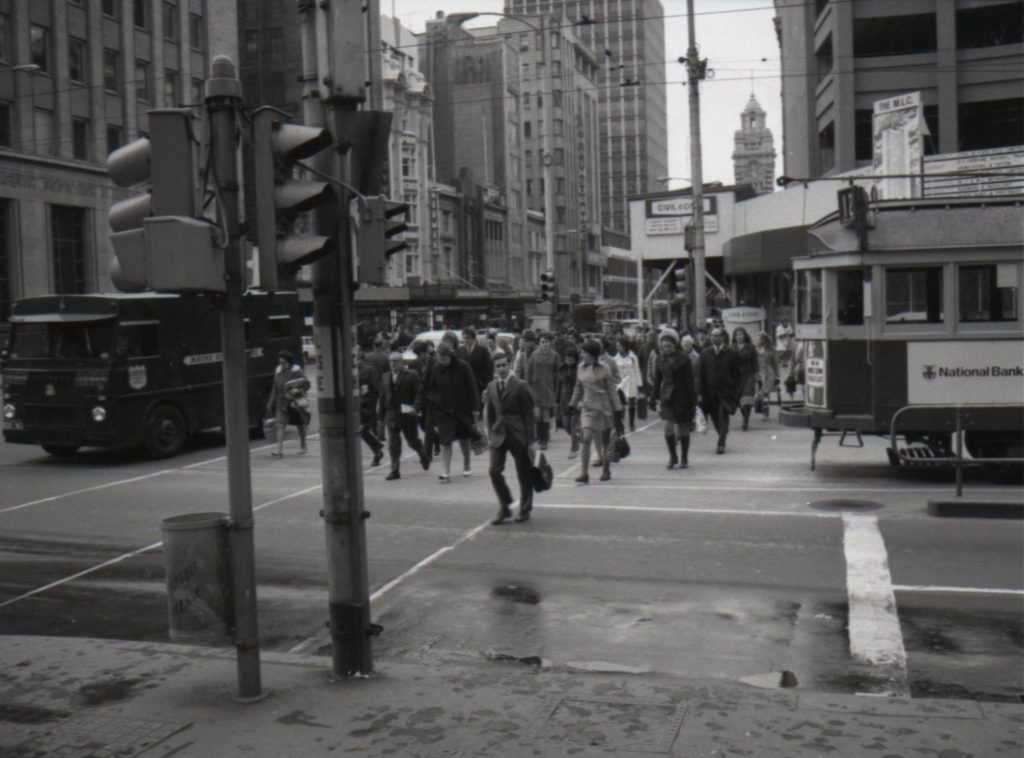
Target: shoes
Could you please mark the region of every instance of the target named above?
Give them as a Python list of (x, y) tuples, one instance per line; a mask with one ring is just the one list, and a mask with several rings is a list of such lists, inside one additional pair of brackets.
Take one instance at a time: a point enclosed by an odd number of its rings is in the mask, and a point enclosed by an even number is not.
[(301, 446), (298, 455), (303, 455), (307, 453), (308, 451), (306, 446)]
[(438, 476), (440, 483), (445, 484), (450, 483), (450, 475), (446, 474), (442, 474)]
[(274, 452), (276, 453), (271, 453), (270, 456), (272, 458), (284, 458), (284, 453), (278, 453)]
[(578, 451), (574, 450), (570, 450), (569, 454), (568, 455), (568, 459), (574, 459), (578, 456)]
[(421, 449), (420, 454), (421, 465), (424, 471), (428, 471), (431, 463), (431, 458), (429, 454), (425, 450)]
[(683, 461), (679, 463), (679, 469), (687, 469), (688, 467), (688, 462)]
[(582, 474), (577, 476), (574, 481), (581, 484), (589, 484), (589, 474)]
[(518, 523), (527, 522), (530, 518), (530, 511), (528, 510), (524, 511), (520, 510), (514, 521)]
[(666, 465), (666, 469), (673, 469), (677, 465), (677, 461), (675, 459), (671, 459)]
[(471, 468), (465, 468), (463, 472), (463, 477), (468, 477), (472, 475), (472, 471)]
[(609, 468), (605, 467), (600, 477), (599, 476), (599, 481), (607, 481), (611, 479), (611, 476)]
[(747, 431), (749, 427), (749, 422), (746, 420), (744, 420), (741, 427), (742, 431)]
[(725, 452), (725, 444), (720, 442), (717, 446), (716, 450), (716, 454), (724, 454)]
[(400, 473), (396, 470), (392, 470), (385, 478), (386, 481), (391, 481), (400, 479)]
[(497, 515), (494, 520), (492, 520), (491, 524), (496, 526), (501, 525), (508, 519), (513, 515), (510, 510), (504, 507)]
[(378, 452), (374, 454), (371, 464), (372, 467), (376, 467), (380, 465), (383, 457), (383, 452)]

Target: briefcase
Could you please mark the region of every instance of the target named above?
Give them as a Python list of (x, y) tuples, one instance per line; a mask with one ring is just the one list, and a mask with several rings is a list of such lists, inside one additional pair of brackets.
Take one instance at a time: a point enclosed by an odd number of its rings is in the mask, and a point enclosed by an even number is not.
[(542, 452), (538, 451), (535, 456), (530, 471), (530, 478), (534, 491), (539, 492), (543, 492), (551, 488), (553, 477), (553, 471)]

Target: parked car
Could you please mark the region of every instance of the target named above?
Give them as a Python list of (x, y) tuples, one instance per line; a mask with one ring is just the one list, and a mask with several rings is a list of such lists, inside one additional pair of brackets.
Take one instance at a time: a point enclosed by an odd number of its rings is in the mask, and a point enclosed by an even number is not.
[[(429, 342), (436, 348), (447, 331), (453, 331), (461, 337), (461, 330), (432, 330), (419, 333), (415, 337), (412, 343), (407, 346), (403, 352), (403, 361), (407, 364), (412, 364), (415, 360), (415, 355), (412, 351), (412, 345), (419, 341), (424, 340)], [(511, 346), (514, 342), (514, 335), (510, 332), (499, 332), (498, 339), (500, 344)]]

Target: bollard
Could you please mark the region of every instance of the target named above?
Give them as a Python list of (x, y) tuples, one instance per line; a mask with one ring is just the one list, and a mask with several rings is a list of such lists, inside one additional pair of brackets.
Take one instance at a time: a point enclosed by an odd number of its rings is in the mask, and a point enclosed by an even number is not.
[(182, 642), (223, 642), (229, 640), (229, 630), (234, 626), (228, 551), (229, 518), (225, 513), (209, 512), (179, 515), (161, 520), (166, 578), (170, 639)]

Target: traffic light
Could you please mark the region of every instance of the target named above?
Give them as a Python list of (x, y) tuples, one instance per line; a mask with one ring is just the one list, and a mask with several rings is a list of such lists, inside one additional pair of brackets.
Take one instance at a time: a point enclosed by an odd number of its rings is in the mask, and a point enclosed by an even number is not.
[(541, 283), (541, 300), (544, 302), (555, 302), (557, 296), (555, 274), (551, 271), (546, 271), (540, 275)]
[(688, 252), (692, 252), (696, 246), (696, 228), (691, 224), (687, 224), (684, 228), (684, 249)]
[(254, 186), (257, 241), (259, 252), (260, 286), (267, 291), (292, 287), (295, 272), (302, 266), (313, 262), (337, 249), (336, 239), (325, 236), (295, 233), (293, 226), (297, 215), (327, 203), (335, 198), (334, 188), (326, 181), (303, 181), (292, 178), (296, 162), (312, 156), (331, 145), (332, 139), (329, 130), (283, 122), (283, 113), (265, 106), (253, 115)]
[(687, 293), (687, 269), (685, 264), (677, 263), (669, 275), (669, 288), (674, 299), (679, 300), (685, 300)]
[(408, 230), (407, 218), (409, 208), (408, 204), (377, 196), (359, 200), (358, 227), (356, 234), (356, 249), (359, 265), (358, 283), (377, 284), (386, 284), (386, 275), (387, 263), (391, 256), (408, 248), (406, 241), (398, 236)]
[(195, 166), (195, 145), (191, 123), (194, 116), (190, 109), (170, 108), (148, 111), (149, 136), (138, 139), (114, 151), (108, 156), (107, 167), (111, 177), (119, 186), (128, 187), (148, 182), (149, 192), (112, 204), (108, 218), (114, 255), (109, 272), (114, 286), (121, 291), (134, 292), (150, 289), (158, 291), (224, 291), (223, 256), (213, 240), (214, 226), (196, 217), (198, 181)]

